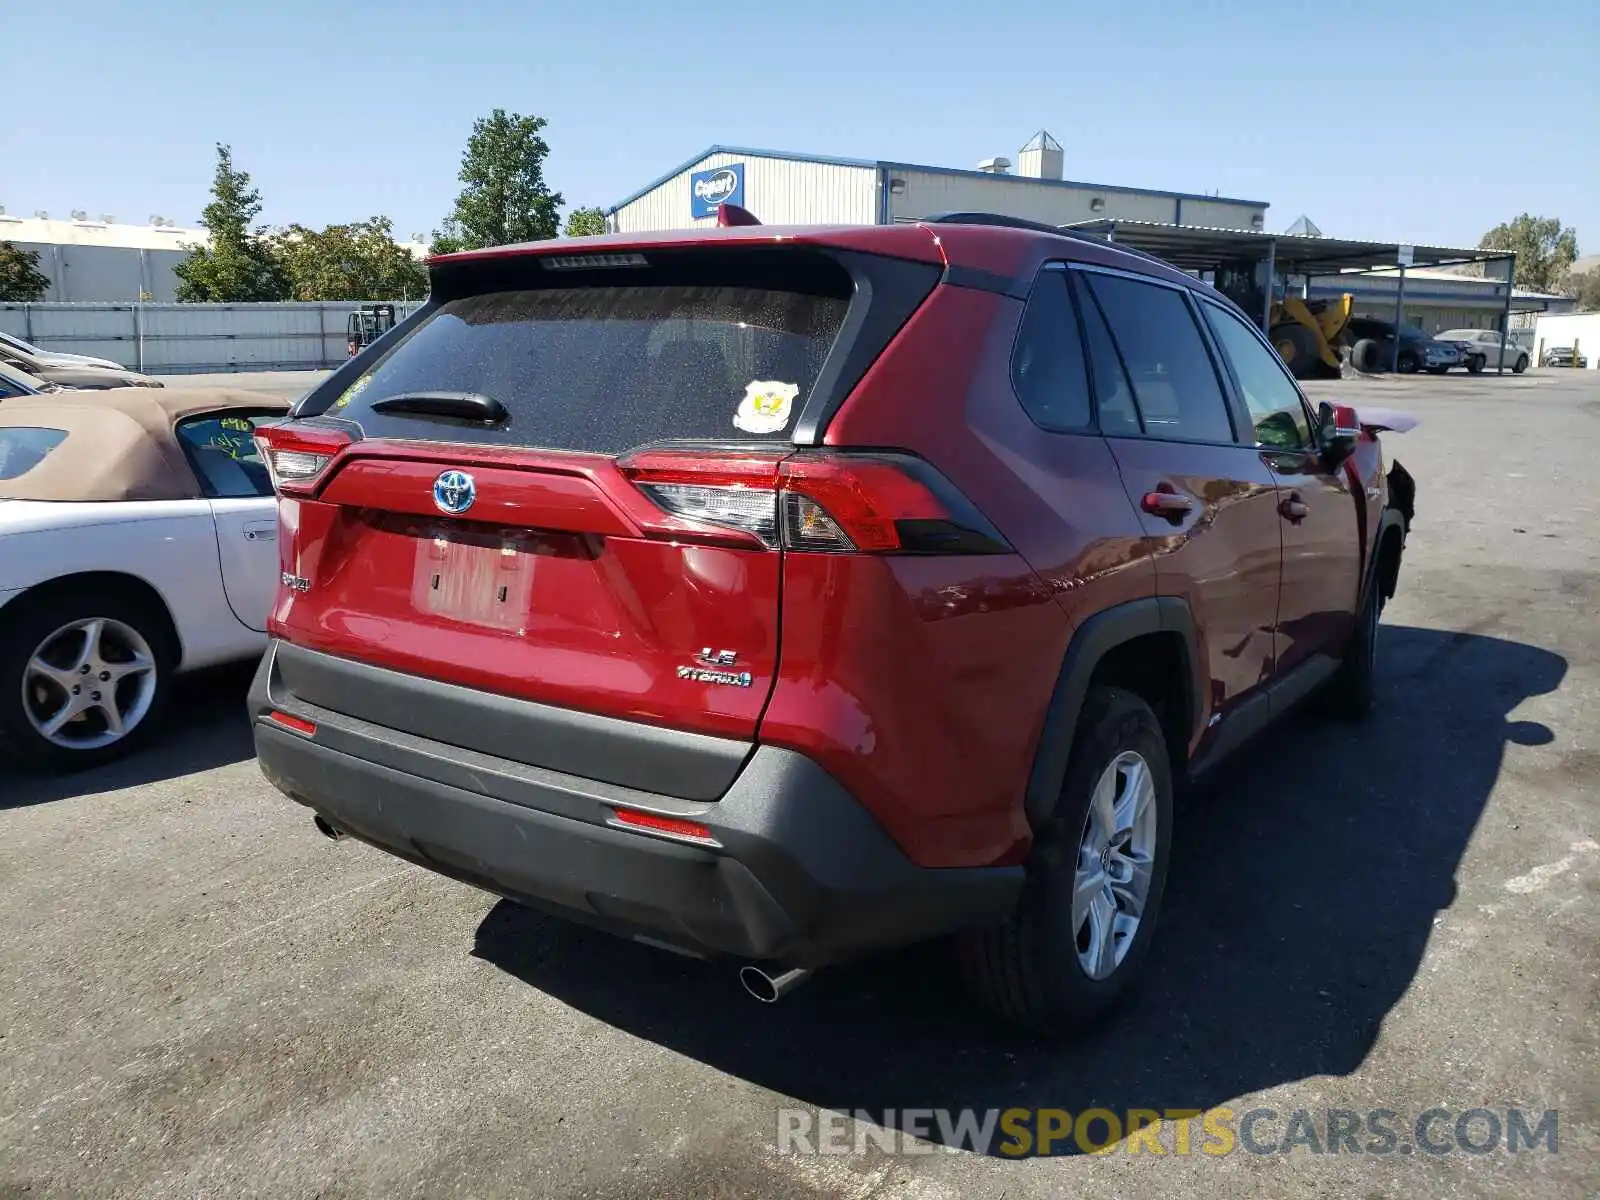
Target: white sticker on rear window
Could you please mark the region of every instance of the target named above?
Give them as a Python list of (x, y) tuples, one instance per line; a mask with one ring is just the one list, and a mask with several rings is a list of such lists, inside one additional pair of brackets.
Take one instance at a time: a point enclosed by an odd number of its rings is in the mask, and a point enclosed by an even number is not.
[(788, 425), (799, 390), (798, 384), (775, 381), (758, 381), (747, 384), (745, 395), (736, 411), (733, 421), (735, 427), (746, 432), (761, 434), (774, 433), (782, 430)]

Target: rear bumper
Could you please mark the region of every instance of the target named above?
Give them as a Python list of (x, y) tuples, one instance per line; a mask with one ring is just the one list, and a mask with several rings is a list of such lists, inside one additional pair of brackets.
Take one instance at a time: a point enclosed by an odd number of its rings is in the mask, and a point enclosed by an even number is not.
[[(274, 665), (278, 644), (274, 641), (257, 672), (249, 698), (259, 763), (271, 783), (345, 832), (422, 866), (571, 919), (705, 955), (725, 954), (808, 967), (1001, 919), (1015, 901), (1024, 875), (1019, 867), (931, 869), (913, 865), (869, 814), (822, 768), (801, 754), (774, 747), (756, 747), (719, 800), (690, 801), (566, 774), (465, 749), (329, 711), (288, 694)], [(612, 826), (617, 807), (691, 820), (711, 830), (715, 847)], [(316, 733), (307, 737), (265, 719), (272, 709), (316, 723)]]

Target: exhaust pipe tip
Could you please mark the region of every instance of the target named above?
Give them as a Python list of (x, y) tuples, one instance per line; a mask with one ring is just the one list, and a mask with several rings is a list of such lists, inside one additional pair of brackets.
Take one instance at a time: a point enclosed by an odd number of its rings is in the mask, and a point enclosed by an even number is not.
[(325, 837), (333, 841), (340, 841), (349, 835), (335, 826), (319, 813), (313, 816), (314, 824), (318, 831)]
[(796, 968), (774, 975), (755, 965), (746, 965), (739, 971), (739, 980), (746, 992), (760, 1002), (770, 1004), (774, 1003), (809, 979), (812, 973), (810, 969)]

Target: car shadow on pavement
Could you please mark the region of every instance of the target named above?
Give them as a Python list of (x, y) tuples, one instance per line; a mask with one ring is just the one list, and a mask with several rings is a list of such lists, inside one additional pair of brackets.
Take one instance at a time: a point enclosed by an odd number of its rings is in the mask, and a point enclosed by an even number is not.
[(1457, 867), (1497, 780), (1506, 744), (1543, 745), (1553, 736), (1542, 724), (1508, 719), (1518, 705), (1561, 684), (1567, 660), (1549, 651), (1491, 637), (1385, 625), (1380, 633), (1381, 697), (1371, 722), (1354, 726), (1303, 714), (1278, 726), (1181, 807), (1165, 909), (1143, 984), (1121, 1013), (1076, 1043), (1053, 1045), (1002, 1028), (964, 999), (944, 945), (929, 944), (824, 971), (776, 1005), (761, 1005), (741, 992), (733, 963), (702, 963), (546, 918), (507, 901), (490, 910), (477, 931), (476, 954), (599, 1020), (808, 1105), (880, 1116), (885, 1110), (991, 1108), (1209, 1109), (1238, 1096), (1315, 1075), (1351, 1073), (1372, 1049), (1383, 1021), (1417, 973), (1437, 914), (1455, 901)]
[(123, 758), (98, 768), (57, 774), (30, 770), (0, 755), (0, 810), (10, 809), (135, 787), (242, 761), (253, 756), (254, 747), (244, 699), (257, 662), (253, 661), (201, 670), (177, 679), (161, 725), (145, 745)]

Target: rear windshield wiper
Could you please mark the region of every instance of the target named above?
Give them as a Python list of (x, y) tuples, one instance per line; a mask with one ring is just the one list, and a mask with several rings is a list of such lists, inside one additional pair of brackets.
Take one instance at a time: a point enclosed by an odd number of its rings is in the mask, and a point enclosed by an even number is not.
[(496, 399), (472, 392), (417, 391), (397, 394), (372, 402), (369, 407), (372, 411), (382, 413), (402, 413), (442, 417), (477, 422), (487, 425), (501, 425), (508, 419), (509, 415), (504, 405)]

